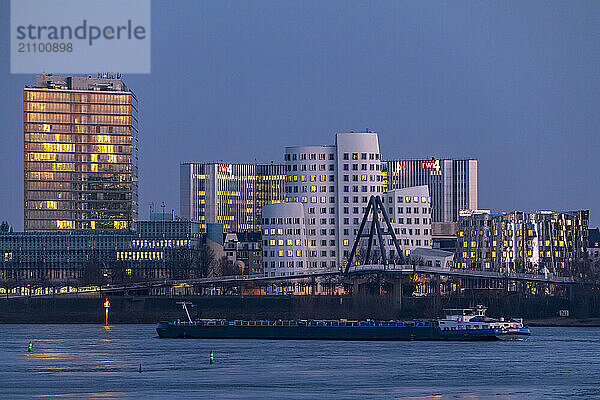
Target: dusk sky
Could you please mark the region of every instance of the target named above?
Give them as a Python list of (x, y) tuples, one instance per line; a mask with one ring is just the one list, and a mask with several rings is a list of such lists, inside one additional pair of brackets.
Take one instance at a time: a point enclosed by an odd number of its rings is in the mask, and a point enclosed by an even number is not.
[[(179, 211), (179, 164), (188, 161), (282, 162), (285, 145), (333, 144), (335, 132), (370, 129), (378, 132), (383, 158), (477, 158), (479, 162), (479, 208), (496, 211), (589, 209), (592, 228), (600, 224), (599, 139), (600, 117), (600, 1), (443, 2), (365, 1), (234, 1), (152, 1), (152, 74), (124, 75), (124, 81), (139, 97), (140, 218), (147, 218), (150, 201)], [(0, 1), (0, 119), (3, 133), (0, 148), (0, 220), (7, 220), (18, 230), (23, 230), (23, 86), (34, 84), (35, 75), (10, 74), (9, 1)]]

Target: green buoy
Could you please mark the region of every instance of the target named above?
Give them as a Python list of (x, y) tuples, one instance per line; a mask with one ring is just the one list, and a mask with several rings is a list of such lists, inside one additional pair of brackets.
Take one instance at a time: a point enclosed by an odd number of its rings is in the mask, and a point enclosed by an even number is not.
[(210, 354), (209, 362), (210, 364), (214, 364), (214, 358), (213, 351), (211, 351)]
[(28, 347), (28, 352), (32, 352), (32, 341), (30, 341)]

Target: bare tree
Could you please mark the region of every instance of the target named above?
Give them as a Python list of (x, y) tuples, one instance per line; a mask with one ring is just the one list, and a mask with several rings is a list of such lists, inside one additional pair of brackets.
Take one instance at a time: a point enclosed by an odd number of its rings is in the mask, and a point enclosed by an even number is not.
[(226, 276), (239, 275), (240, 271), (239, 266), (236, 265), (230, 260), (225, 256), (224, 256), (219, 260), (217, 269), (218, 273), (218, 276)]
[(215, 272), (216, 256), (214, 250), (208, 246), (204, 245), (200, 250), (195, 253), (197, 257), (196, 258), (194, 263), (196, 274), (200, 277), (205, 277), (214, 276)]
[(100, 285), (104, 284), (104, 277), (101, 270), (101, 264), (98, 259), (92, 258), (85, 264), (81, 279), (81, 283), (87, 285)]

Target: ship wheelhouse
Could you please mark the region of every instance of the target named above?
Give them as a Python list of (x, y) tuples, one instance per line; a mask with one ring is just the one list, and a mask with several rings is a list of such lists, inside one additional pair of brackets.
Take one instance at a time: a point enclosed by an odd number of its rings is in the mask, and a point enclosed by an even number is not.
[(504, 318), (496, 319), (485, 316), (487, 308), (479, 305), (473, 308), (455, 309), (445, 309), (444, 312), (445, 317), (438, 320), (439, 329), (443, 331), (481, 330), (500, 329), (502, 330), (523, 328), (523, 320), (519, 318), (505, 320)]

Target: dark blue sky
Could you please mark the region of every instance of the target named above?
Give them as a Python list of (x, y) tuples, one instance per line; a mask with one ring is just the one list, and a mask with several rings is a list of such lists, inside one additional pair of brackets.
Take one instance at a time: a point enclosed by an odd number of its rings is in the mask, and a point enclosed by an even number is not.
[[(332, 144), (336, 132), (369, 128), (378, 132), (384, 158), (423, 157), (479, 158), (479, 206), (493, 210), (590, 209), (592, 227), (600, 223), (598, 164), (600, 115), (600, 1), (427, 2), (371, 1), (236, 1), (152, 1), (152, 75), (126, 75), (124, 79), (140, 98), (140, 215), (146, 218), (150, 201), (179, 210), (179, 162), (214, 160), (241, 161), (281, 161), (284, 145)], [(22, 86), (34, 84), (34, 75), (9, 75), (9, 1), (0, 1), (0, 118), (3, 136), (0, 145), (0, 220), (7, 219), (18, 229), (23, 229), (23, 180)]]

